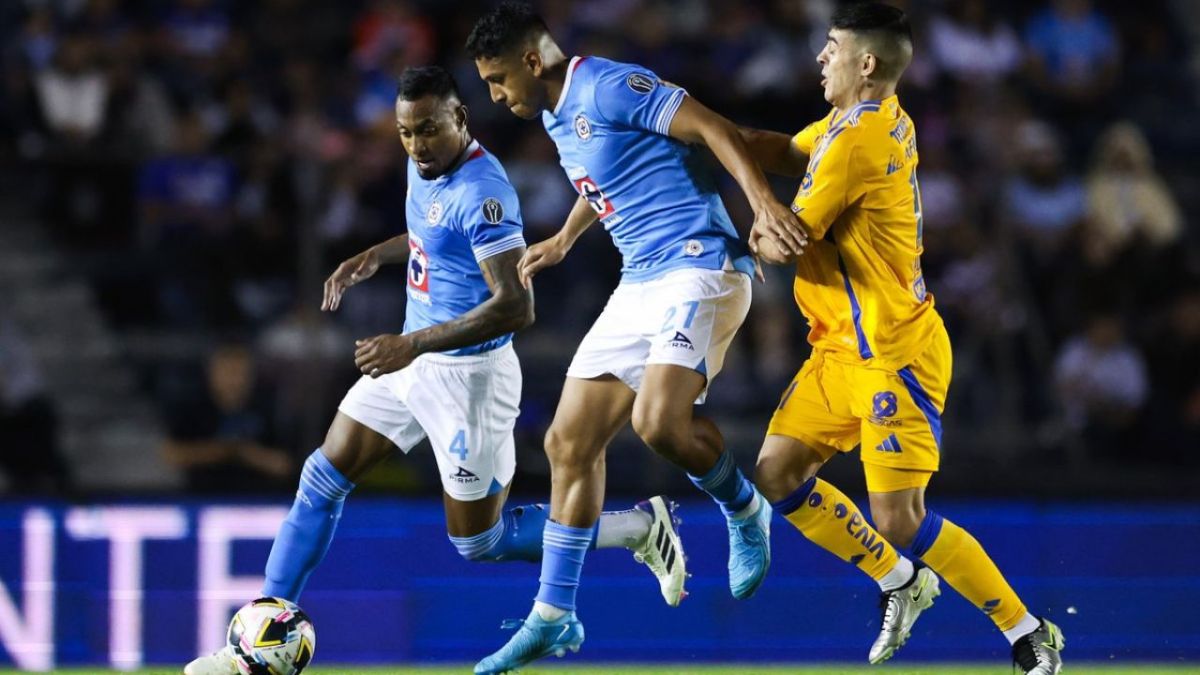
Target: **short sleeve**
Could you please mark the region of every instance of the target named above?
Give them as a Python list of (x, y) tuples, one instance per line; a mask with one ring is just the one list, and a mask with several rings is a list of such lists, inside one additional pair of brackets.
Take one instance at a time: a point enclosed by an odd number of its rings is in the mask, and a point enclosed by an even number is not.
[(632, 66), (624, 68), (614, 68), (601, 73), (594, 82), (595, 107), (599, 116), (611, 124), (668, 135), (671, 122), (687, 94), (686, 90), (661, 80), (651, 71)]
[(808, 168), (791, 208), (809, 228), (811, 236), (821, 239), (833, 223), (849, 205), (865, 193), (864, 176), (858, 174), (855, 162), (857, 133), (853, 128), (843, 127), (835, 130), (821, 142), (810, 156)]
[(509, 250), (525, 246), (522, 223), (517, 196), (511, 185), (497, 180), (483, 180), (475, 183), (468, 188), (461, 203), (463, 211), (457, 225), (468, 240), (477, 262)]
[(812, 123), (792, 137), (792, 145), (797, 149), (806, 155), (811, 155), (815, 139), (825, 132), (828, 126), (828, 117)]

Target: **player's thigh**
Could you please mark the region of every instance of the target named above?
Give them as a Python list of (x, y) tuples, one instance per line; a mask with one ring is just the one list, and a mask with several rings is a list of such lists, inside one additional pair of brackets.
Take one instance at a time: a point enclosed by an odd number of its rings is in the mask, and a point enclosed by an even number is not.
[(510, 344), (484, 354), (458, 357), (428, 355), (419, 361), (413, 385), (408, 392), (406, 400), (430, 441), (445, 492), (458, 501), (472, 502), (501, 493), (510, 483), (515, 471), (515, 447), (513, 431), (519, 412), (522, 379), (519, 362)]
[(332, 464), (351, 481), (356, 481), (398, 447), (406, 453), (426, 436), (408, 405), (397, 393), (396, 388), (409, 376), (404, 370), (377, 378), (362, 377), (349, 390), (339, 405), (337, 414), (327, 432), (322, 451)]
[(640, 388), (635, 397), (632, 417), (635, 429), (641, 433), (645, 430), (674, 425), (682, 425), (682, 431), (691, 434), (689, 423), (693, 415), (694, 403), (706, 387), (706, 377), (693, 369), (678, 365), (662, 364), (647, 364)]
[(546, 436), (546, 452), (552, 464), (557, 467), (595, 467), (602, 461), (604, 450), (618, 432), (630, 419), (635, 393), (622, 381), (610, 374), (590, 379), (567, 377), (553, 420)]
[[(729, 346), (748, 313), (751, 299), (751, 284), (748, 276), (739, 272), (696, 269), (678, 270), (649, 284), (644, 296), (644, 313), (653, 322), (648, 326), (650, 346), (646, 361), (647, 368), (658, 365), (671, 365), (694, 371), (699, 374), (705, 387), (714, 380), (722, 368)], [(703, 387), (694, 400), (702, 404), (707, 390)]]
[(443, 492), (443, 500), (448, 534), (455, 537), (468, 537), (483, 533), (492, 527), (500, 519), (511, 485), (508, 485), (498, 492), (473, 501), (463, 501)]
[(860, 421), (852, 413), (849, 403), (850, 394), (844, 366), (830, 361), (819, 350), (810, 356), (784, 391), (768, 425), (767, 436), (778, 436), (794, 439), (827, 461), (836, 453), (850, 451), (859, 443)]
[(784, 435), (767, 435), (760, 450), (755, 469), (755, 483), (762, 494), (771, 502), (777, 502), (784, 499), (816, 474), (822, 465), (836, 454), (836, 450), (826, 447), (819, 450), (798, 439)]

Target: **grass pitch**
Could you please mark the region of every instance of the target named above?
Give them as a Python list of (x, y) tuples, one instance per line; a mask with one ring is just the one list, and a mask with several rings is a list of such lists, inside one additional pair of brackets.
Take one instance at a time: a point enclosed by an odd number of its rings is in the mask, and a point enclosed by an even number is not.
[[(1007, 664), (996, 663), (985, 665), (914, 665), (898, 664), (873, 667), (854, 665), (803, 666), (746, 664), (704, 666), (682, 665), (649, 665), (622, 664), (575, 666), (567, 665), (551, 665), (527, 668), (520, 671), (525, 675), (857, 675), (997, 675), (1011, 672)], [(1200, 672), (1200, 663), (1164, 664), (1141, 663), (1116, 666), (1108, 664), (1082, 663), (1068, 663), (1063, 672), (1067, 675), (1171, 675)], [(470, 663), (459, 666), (402, 667), (323, 666), (306, 670), (306, 674), (319, 675), (462, 675), (472, 672)], [(119, 671), (96, 669), (60, 669), (52, 672), (64, 675), (111, 675)], [(133, 671), (134, 675), (178, 675), (182, 669), (159, 667)], [(0, 669), (0, 675), (14, 675), (28, 671)]]

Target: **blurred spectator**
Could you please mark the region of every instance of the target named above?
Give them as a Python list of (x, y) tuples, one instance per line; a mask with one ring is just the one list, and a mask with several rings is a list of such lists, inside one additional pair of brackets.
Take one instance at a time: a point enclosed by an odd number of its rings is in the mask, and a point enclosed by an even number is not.
[(1120, 48), (1116, 33), (1108, 19), (1094, 7), (1091, 0), (1053, 0), (1051, 6), (1033, 17), (1026, 28), (1026, 39), (1030, 52), (1030, 66), (1033, 82), (1043, 93), (1059, 99), (1082, 104), (1094, 101), (1109, 91), (1115, 82), (1119, 64)]
[(428, 19), (414, 8), (411, 3), (400, 0), (373, 0), (367, 10), (353, 25), (354, 44), (353, 53), (356, 64), (366, 72), (388, 65), (393, 53), (398, 51), (403, 65), (423, 65), (429, 63), (433, 57), (436, 46), (435, 33)]
[(293, 457), (276, 446), (269, 395), (258, 386), (254, 360), (249, 350), (242, 345), (224, 345), (216, 350), (209, 358), (204, 386), (167, 402), (166, 415), (169, 427), (169, 437), (162, 449), (165, 460), (185, 471), (188, 488), (195, 491), (212, 492), (258, 492), (289, 487), (296, 466)]
[(1087, 182), (1087, 217), (1083, 240), (1084, 250), (1089, 262), (1096, 267), (1106, 267), (1134, 245), (1141, 243), (1156, 249), (1178, 241), (1182, 231), (1182, 219), (1179, 207), (1163, 180), (1155, 171), (1149, 145), (1137, 126), (1125, 121), (1111, 127), (1101, 139)]
[(1100, 457), (1117, 458), (1125, 450), (1138, 445), (1136, 434), (1138, 415), (1149, 393), (1145, 361), (1138, 349), (1127, 340), (1119, 318), (1112, 314), (1095, 315), (1088, 323), (1084, 334), (1070, 338), (1059, 352), (1054, 369), (1054, 380), (1069, 426), (1081, 432), (1088, 454)]
[(210, 152), (207, 134), (198, 115), (188, 114), (177, 122), (175, 151), (170, 155), (152, 160), (142, 168), (138, 190), (143, 248), (155, 251), (162, 277), (160, 301), (167, 318), (180, 325), (194, 324), (209, 317), (219, 320), (228, 307), (228, 294), (223, 285), (229, 281), (221, 276), (209, 278), (213, 269), (221, 269), (222, 250), (231, 239), (237, 182), (234, 165), (227, 159)]
[(53, 65), (38, 74), (35, 81), (39, 104), (47, 129), (54, 138), (64, 143), (85, 143), (96, 138), (103, 131), (109, 87), (104, 73), (97, 65), (92, 44), (82, 36), (72, 36), (63, 41)]
[(46, 392), (30, 347), (14, 323), (0, 314), (0, 469), (5, 473), (12, 491), (24, 493), (61, 493), (69, 490), (71, 481), (69, 470), (60, 454), (57, 436), (58, 424), (54, 407)]
[(985, 0), (961, 0), (952, 4), (947, 14), (937, 16), (931, 21), (928, 46), (939, 68), (965, 84), (980, 86), (1005, 78), (1021, 66), (1022, 47), (1015, 31), (996, 14), (990, 11)]
[(1159, 447), (1160, 454), (1177, 462), (1195, 465), (1200, 463), (1200, 454), (1196, 453), (1200, 445), (1200, 285), (1192, 284), (1168, 309), (1163, 320), (1158, 322), (1148, 336), (1147, 348), (1150, 364), (1152, 388), (1150, 411), (1150, 437)]
[(1056, 252), (1081, 223), (1086, 213), (1086, 194), (1082, 183), (1078, 177), (1071, 174), (1064, 161), (1062, 147), (1053, 128), (1041, 121), (1028, 121), (1019, 127), (1015, 141), (1018, 155), (1018, 173), (1009, 180), (1002, 197), (1003, 217), (1010, 224), (1042, 254), (1047, 255)]

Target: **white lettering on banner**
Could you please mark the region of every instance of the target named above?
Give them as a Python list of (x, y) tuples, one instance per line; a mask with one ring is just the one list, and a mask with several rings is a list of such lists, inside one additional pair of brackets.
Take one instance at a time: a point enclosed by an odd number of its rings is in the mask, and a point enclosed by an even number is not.
[(74, 539), (85, 540), (109, 539), (111, 543), (109, 577), (109, 655), (111, 666), (128, 671), (142, 666), (143, 541), (149, 539), (182, 539), (188, 534), (187, 514), (183, 509), (174, 507), (110, 507), (72, 508), (65, 517), (65, 529)]
[(54, 610), (55, 588), (53, 579), (54, 571), (54, 521), (47, 511), (35, 508), (25, 512), (23, 524), (23, 596), (24, 618), (18, 611), (14, 600), (0, 582), (0, 641), (19, 669), (34, 671), (49, 671), (54, 665)]
[(264, 577), (260, 575), (252, 576), (232, 576), (230, 569), (232, 557), (231, 545), (234, 540), (257, 539), (273, 539), (287, 514), (287, 507), (211, 507), (200, 512), (197, 531), (199, 540), (199, 587), (198, 592), (199, 612), (197, 646), (200, 654), (210, 653), (223, 646), (228, 623), (234, 610), (260, 595)]

